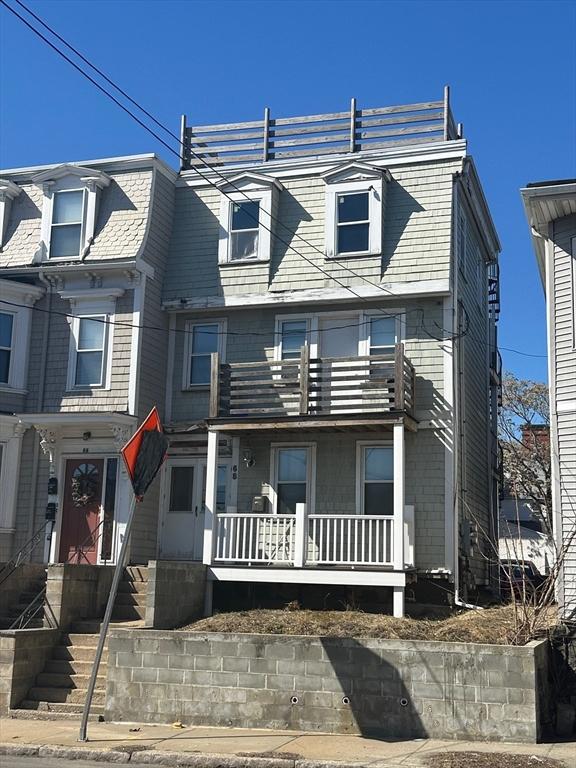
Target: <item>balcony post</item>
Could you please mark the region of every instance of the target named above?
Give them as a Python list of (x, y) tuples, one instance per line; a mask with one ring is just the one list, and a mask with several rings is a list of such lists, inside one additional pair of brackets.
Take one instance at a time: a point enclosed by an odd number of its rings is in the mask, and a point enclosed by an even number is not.
[(211, 357), (210, 395), (209, 412), (209, 418), (216, 418), (219, 416), (220, 394), (220, 361), (218, 352), (212, 352)]
[(207, 469), (206, 472), (206, 491), (204, 525), (203, 558), (203, 563), (211, 566), (213, 558), (215, 538), (217, 527), (217, 514), (216, 509), (217, 491), (218, 445), (219, 433), (209, 429), (208, 434)]
[(404, 392), (404, 349), (402, 343), (395, 344), (394, 363), (394, 406), (395, 410), (404, 410), (405, 399)]
[(404, 551), (404, 517), (405, 495), (405, 455), (404, 432), (404, 424), (400, 422), (393, 425), (393, 444), (394, 512), (393, 547), (393, 556), (394, 570), (403, 571), (405, 566)]
[(310, 348), (308, 344), (304, 344), (301, 349), (300, 363), (299, 368), (300, 396), (300, 402), (299, 411), (301, 415), (307, 415), (309, 410), (309, 393), (310, 371)]
[(296, 503), (295, 520), (295, 549), (294, 566), (298, 568), (302, 568), (306, 561), (308, 536), (307, 533), (307, 504)]

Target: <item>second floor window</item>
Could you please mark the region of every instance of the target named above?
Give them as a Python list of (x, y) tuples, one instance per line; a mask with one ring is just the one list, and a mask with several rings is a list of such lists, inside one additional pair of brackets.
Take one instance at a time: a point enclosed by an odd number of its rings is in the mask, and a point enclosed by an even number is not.
[(300, 358), (301, 349), (307, 342), (307, 336), (308, 324), (307, 320), (296, 320), (292, 321), (283, 321), (281, 324), (281, 360), (295, 360)]
[(394, 352), (396, 341), (396, 319), (392, 317), (373, 317), (368, 321), (370, 322), (369, 335), (369, 355), (386, 355)]
[(81, 189), (72, 191), (62, 191), (54, 193), (51, 230), (50, 237), (50, 258), (77, 258), (80, 254), (84, 200), (84, 193)]
[(190, 349), (190, 354), (189, 377), (188, 384), (191, 386), (202, 385), (209, 385), (211, 372), (211, 356), (213, 352), (219, 351), (219, 347), (220, 325), (216, 324), (195, 324), (190, 327), (190, 335), (189, 339)]
[(362, 447), (360, 484), (361, 483), (360, 495), (362, 507), (362, 513), (366, 515), (393, 515), (394, 511), (393, 457), (393, 450), (391, 446), (373, 445), (366, 445)]
[(10, 368), (12, 352), (13, 326), (13, 322), (14, 316), (10, 313), (0, 312), (0, 384), (8, 384), (10, 377)]
[(256, 200), (248, 200), (240, 202), (233, 203), (231, 207), (230, 242), (230, 261), (258, 258), (259, 216), (260, 203)]
[(75, 361), (74, 387), (85, 387), (102, 386), (104, 382), (104, 367), (106, 332), (105, 316), (95, 316), (91, 317), (77, 317), (77, 341)]
[(369, 213), (369, 192), (342, 194), (337, 195), (337, 254), (368, 252), (369, 248), (369, 240), (370, 220)]

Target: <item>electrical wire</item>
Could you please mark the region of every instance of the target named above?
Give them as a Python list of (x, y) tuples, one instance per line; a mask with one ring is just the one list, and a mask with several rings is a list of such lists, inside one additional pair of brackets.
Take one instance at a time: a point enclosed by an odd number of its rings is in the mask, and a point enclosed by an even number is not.
[[(0, 0), (0, 3), (18, 18), (35, 34), (86, 78), (165, 147), (169, 151), (180, 159), (180, 154), (124, 105), (112, 94), (93, 78), (4, 0)], [(180, 139), (129, 96), (107, 76), (24, 4), (18, 0), (14, 0), (25, 10), (109, 83), (120, 93), (151, 119), (183, 147), (183, 143)], [(276, 239), (327, 277), (355, 296), (360, 301), (370, 303), (369, 299), (359, 294), (332, 274), (321, 267), (275, 233), (263, 223), (259, 222), (259, 218), (248, 212), (249, 216), (258, 224), (275, 236)], [(354, 276), (392, 297), (399, 297), (394, 292), (356, 272), (335, 259), (331, 259), (333, 263)], [(217, 175), (247, 199), (251, 199), (245, 192), (237, 187), (193, 150), (189, 148), (192, 155), (200, 161), (213, 173)], [(292, 235), (297, 237), (324, 257), (324, 252), (288, 227), (276, 217), (271, 217)], [(192, 169), (205, 181), (233, 203), (235, 202), (230, 195), (223, 191), (209, 178), (197, 168)], [(463, 334), (457, 334), (447, 338), (439, 339), (425, 331), (429, 337), (439, 342), (458, 339)], [(391, 315), (380, 307), (375, 308), (384, 315)], [(442, 329), (443, 334), (451, 334), (446, 329)]]

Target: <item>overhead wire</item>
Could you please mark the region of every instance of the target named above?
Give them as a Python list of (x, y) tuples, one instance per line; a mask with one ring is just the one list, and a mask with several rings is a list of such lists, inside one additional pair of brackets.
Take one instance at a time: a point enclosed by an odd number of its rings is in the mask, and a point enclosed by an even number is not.
[[(84, 70), (4, 0), (0, 0), (2, 4), (57, 53), (156, 139), (169, 151), (180, 159), (181, 155), (112, 94)], [(142, 112), (183, 147), (184, 145), (180, 138), (161, 123), (106, 75), (22, 2), (14, 0), (53, 35), (64, 44)], [(332, 273), (324, 269), (298, 250), (290, 243), (280, 237), (256, 217), (248, 211), (248, 215), (261, 226), (275, 236), (276, 239), (327, 277), (335, 282), (362, 302), (371, 303), (370, 299), (363, 296)], [(331, 259), (332, 262), (352, 275), (392, 297), (398, 298), (398, 294), (371, 280), (335, 259)], [(225, 176), (207, 162), (190, 147), (189, 152), (205, 166), (248, 200), (252, 200), (245, 192), (236, 186)], [(324, 252), (316, 246), (291, 229), (276, 217), (269, 216), (281, 226), (324, 257)], [(220, 188), (217, 184), (195, 167), (193, 170), (207, 183), (216, 189), (231, 202), (235, 202), (231, 196)], [(460, 337), (463, 333), (450, 335), (451, 331), (442, 328), (442, 333), (448, 334), (448, 338), (439, 339), (424, 328), (426, 335), (439, 342), (454, 340)], [(385, 315), (391, 315), (379, 306), (376, 310)]]

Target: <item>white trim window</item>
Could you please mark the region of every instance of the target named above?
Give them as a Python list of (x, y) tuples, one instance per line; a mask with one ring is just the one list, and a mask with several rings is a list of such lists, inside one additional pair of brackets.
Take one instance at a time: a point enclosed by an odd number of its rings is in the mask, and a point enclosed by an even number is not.
[(186, 329), (185, 358), (183, 388), (187, 389), (199, 387), (206, 387), (210, 385), (211, 367), (211, 353), (218, 352), (222, 357), (225, 346), (225, 325), (221, 320), (211, 322), (187, 322)]
[(301, 348), (309, 344), (310, 326), (310, 319), (297, 316), (289, 319), (281, 319), (277, 321), (277, 360), (299, 360), (301, 353)]
[(14, 313), (1, 311), (0, 314), (0, 384), (8, 385), (10, 380), (11, 361), (13, 345), (13, 333), (15, 317)]
[(305, 504), (310, 514), (314, 508), (315, 443), (306, 444), (280, 444), (272, 446), (271, 467), (271, 487), (273, 491), (273, 512), (277, 514), (295, 514), (297, 504)]
[(73, 377), (70, 389), (87, 389), (103, 387), (105, 383), (105, 367), (108, 330), (108, 317), (104, 315), (89, 315), (85, 316), (78, 316), (73, 319), (74, 354), (73, 369)]
[(222, 193), (219, 221), (220, 225), (218, 259), (219, 265), (267, 262), (271, 259), (272, 239), (272, 210), (277, 208), (277, 195), (284, 187), (275, 179), (260, 174), (246, 173), (217, 184)]
[(85, 206), (84, 189), (76, 189), (55, 191), (53, 195), (52, 216), (50, 235), (49, 258), (76, 258), (80, 256)]
[(359, 514), (393, 516), (394, 512), (394, 461), (393, 446), (388, 443), (373, 443), (357, 442), (357, 506)]
[(385, 171), (362, 164), (352, 163), (323, 175), (326, 186), (326, 258), (381, 255), (382, 250), (382, 224), (384, 213), (385, 186), (384, 181), (387, 176)]
[(398, 318), (394, 317), (387, 317), (381, 314), (377, 315), (370, 315), (366, 317), (367, 327), (367, 335), (368, 339), (367, 350), (367, 355), (386, 355), (394, 353), (396, 343), (400, 342), (400, 323)]

